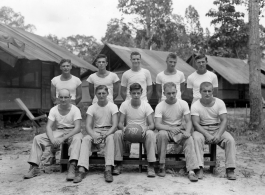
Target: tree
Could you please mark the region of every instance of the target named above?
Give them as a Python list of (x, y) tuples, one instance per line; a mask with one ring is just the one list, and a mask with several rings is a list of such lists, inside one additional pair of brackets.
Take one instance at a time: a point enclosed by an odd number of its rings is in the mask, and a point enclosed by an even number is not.
[(110, 21), (107, 25), (107, 29), (105, 35), (101, 40), (104, 43), (109, 43), (122, 46), (129, 47), (135, 47), (134, 38), (133, 40), (132, 32), (133, 30), (131, 26), (129, 26), (133, 24), (127, 24), (123, 22), (123, 19), (120, 20), (116, 18), (114, 18), (110, 20)]
[(244, 20), (244, 13), (235, 11), (235, 6), (241, 3), (241, 0), (215, 0), (214, 5), (218, 6), (218, 10), (211, 9), (206, 15), (213, 18), (211, 24), (215, 25), (215, 31), (213, 35), (209, 40), (208, 44), (209, 44), (211, 50), (209, 52), (210, 54), (218, 56), (230, 57), (239, 58), (245, 59), (247, 53), (248, 31), (248, 27)]
[(30, 24), (25, 25), (24, 16), (21, 15), (21, 13), (16, 13), (12, 8), (4, 6), (0, 10), (0, 22), (13, 27), (17, 27), (26, 31), (30, 32), (34, 32), (36, 29), (36, 27), (34, 25)]
[(250, 125), (254, 127), (255, 128), (261, 129), (262, 125), (262, 111), (261, 88), (261, 84), (260, 67), (261, 69), (260, 61), (261, 63), (260, 54), (260, 49), (259, 26), (259, 2), (256, 0), (250, 0), (249, 3), (249, 22), (250, 26), (249, 31), (249, 42), (248, 44), (249, 48), (248, 52), (249, 56), (248, 60), (249, 66), (249, 71), (250, 73), (249, 78), (249, 82), (250, 104)]
[(156, 32), (160, 31), (159, 25), (164, 22), (168, 18), (172, 11), (172, 0), (119, 0), (118, 7), (120, 11), (126, 14), (135, 14), (139, 17), (137, 17), (135, 22), (136, 24), (140, 24), (142, 27), (140, 31), (138, 32), (138, 36), (142, 35), (141, 42), (142, 48), (149, 49), (151, 48), (152, 43), (152, 39), (155, 33)]

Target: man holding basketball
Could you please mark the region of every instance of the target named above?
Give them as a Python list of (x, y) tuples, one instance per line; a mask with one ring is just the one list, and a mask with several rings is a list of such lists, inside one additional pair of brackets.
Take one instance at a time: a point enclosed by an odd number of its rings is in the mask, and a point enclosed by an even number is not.
[[(136, 124), (141, 126), (143, 130), (142, 135), (144, 139), (143, 143), (144, 142), (147, 153), (147, 160), (149, 164), (147, 174), (148, 177), (155, 177), (154, 164), (156, 160), (155, 153), (155, 146), (156, 148), (154, 129), (154, 123), (152, 115), (153, 111), (149, 103), (141, 100), (141, 96), (143, 91), (143, 89), (139, 83), (133, 83), (129, 88), (130, 92), (131, 100), (128, 100), (122, 103), (120, 107), (120, 118), (118, 128), (121, 130), (116, 131), (114, 135), (115, 149), (115, 156), (114, 158), (116, 162), (116, 166), (113, 172), (114, 175), (118, 175), (121, 173), (121, 169), (123, 157), (123, 152), (125, 143), (124, 134), (125, 129), (127, 125)], [(125, 123), (126, 120), (126, 124)]]
[[(166, 100), (160, 102), (157, 106), (155, 110), (155, 123), (156, 129), (160, 131), (157, 136), (157, 144), (160, 168), (158, 176), (165, 177), (166, 173), (165, 168), (165, 159), (166, 155), (167, 145), (169, 141), (173, 141), (177, 144), (181, 144), (185, 153), (187, 172), (188, 170), (188, 178), (193, 182), (198, 181), (198, 179), (194, 172), (194, 169), (199, 169), (197, 158), (195, 151), (193, 139), (191, 135), (192, 124), (191, 119), (189, 107), (186, 101), (176, 98), (177, 92), (176, 84), (172, 82), (166, 82), (163, 87), (164, 88), (163, 92), (166, 97)], [(182, 122), (184, 116), (186, 126), (184, 129)]]
[(97, 86), (95, 91), (98, 101), (94, 104), (89, 107), (87, 111), (86, 128), (88, 135), (83, 137), (80, 151), (80, 155), (78, 161), (78, 174), (74, 179), (74, 183), (81, 182), (85, 175), (85, 173), (89, 168), (89, 157), (91, 154), (91, 146), (93, 145), (95, 146), (101, 143), (105, 144), (104, 148), (105, 158), (105, 171), (104, 176), (106, 182), (112, 182), (113, 180), (111, 171), (114, 164), (114, 143), (113, 134), (116, 130), (118, 122), (118, 106), (106, 99), (109, 94), (107, 86), (103, 85)]

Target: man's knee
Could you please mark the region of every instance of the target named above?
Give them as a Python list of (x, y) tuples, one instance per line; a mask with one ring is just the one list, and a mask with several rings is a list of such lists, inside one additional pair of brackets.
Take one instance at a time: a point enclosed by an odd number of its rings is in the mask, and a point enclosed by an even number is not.
[(113, 141), (114, 139), (114, 135), (112, 134), (108, 135), (106, 138), (106, 142)]
[(116, 137), (116, 139), (122, 137), (123, 133), (122, 130), (117, 130), (114, 134), (113, 136), (115, 140)]
[(92, 137), (89, 135), (87, 135), (82, 138), (82, 142), (92, 142)]
[(193, 140), (197, 142), (200, 141), (204, 140), (204, 136), (200, 133), (196, 131), (194, 131), (192, 135)]
[(162, 131), (161, 129), (157, 135), (157, 140), (163, 140), (167, 139), (168, 135), (168, 132), (163, 130)]

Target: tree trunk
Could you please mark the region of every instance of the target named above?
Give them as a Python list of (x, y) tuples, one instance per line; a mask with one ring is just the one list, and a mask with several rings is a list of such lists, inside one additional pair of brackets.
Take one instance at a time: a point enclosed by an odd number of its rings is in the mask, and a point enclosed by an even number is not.
[(250, 29), (249, 36), (249, 50), (248, 52), (249, 56), (248, 60), (249, 66), (249, 82), (250, 104), (250, 126), (254, 129), (260, 129), (260, 128), (262, 124), (262, 110), (261, 87), (261, 80), (260, 73), (261, 75), (260, 68), (261, 68), (260, 61), (261, 63), (260, 54), (260, 49), (259, 42), (260, 44), (259, 31), (259, 0), (249, 0), (249, 22), (250, 26), (249, 31)]

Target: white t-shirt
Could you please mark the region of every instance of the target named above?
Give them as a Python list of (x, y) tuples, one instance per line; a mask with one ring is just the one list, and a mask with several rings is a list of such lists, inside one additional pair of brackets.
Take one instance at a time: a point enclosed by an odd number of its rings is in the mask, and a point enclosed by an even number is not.
[(207, 70), (205, 74), (201, 75), (197, 73), (197, 71), (193, 73), (189, 76), (188, 75), (187, 82), (187, 88), (192, 88), (193, 90), (193, 98), (201, 98), (200, 89), (200, 84), (204, 82), (211, 82), (214, 88), (218, 87), (218, 81), (217, 76), (216, 74), (212, 72)]
[(94, 125), (95, 127), (112, 126), (112, 116), (117, 113), (118, 113), (118, 106), (111, 102), (108, 102), (108, 103), (106, 106), (102, 107), (97, 104), (99, 103), (96, 103), (88, 107), (87, 114), (93, 117)]
[(227, 113), (226, 107), (224, 101), (218, 98), (215, 98), (215, 102), (213, 106), (211, 107), (206, 107), (201, 104), (200, 100), (199, 100), (195, 102), (191, 105), (191, 115), (199, 116), (200, 118), (200, 124), (203, 125), (208, 125), (213, 124), (220, 123), (220, 118), (218, 117), (222, 114)]
[(164, 90), (163, 88), (164, 84), (168, 82), (172, 82), (176, 84), (177, 90), (177, 98), (180, 99), (181, 99), (181, 95), (180, 86), (181, 83), (185, 82), (185, 78), (184, 73), (178, 70), (177, 70), (176, 74), (172, 75), (166, 75), (163, 71), (158, 74), (157, 73), (156, 82), (157, 84), (161, 84), (162, 86), (162, 94), (161, 101), (166, 100), (166, 96), (163, 94)]
[(129, 88), (131, 84), (135, 83), (139, 83), (143, 89), (141, 100), (148, 102), (147, 95), (147, 86), (148, 86), (152, 85), (152, 81), (150, 72), (146, 69), (142, 68), (140, 70), (136, 72), (131, 70), (131, 69), (123, 73), (121, 80), (121, 86), (126, 87), (127, 87), (127, 95), (126, 100), (130, 100), (131, 98), (129, 91)]
[(162, 119), (163, 124), (175, 126), (176, 125), (181, 125), (182, 123), (183, 116), (189, 114), (190, 112), (188, 104), (186, 101), (179, 99), (178, 98), (176, 103), (171, 105), (169, 104), (164, 101), (160, 102), (156, 107), (155, 112), (155, 117), (159, 118), (163, 118)]
[(62, 89), (67, 89), (69, 90), (71, 95), (71, 99), (74, 100), (76, 99), (76, 88), (82, 83), (80, 79), (77, 77), (73, 75), (70, 76), (72, 76), (70, 80), (65, 81), (61, 81), (61, 75), (55, 77), (51, 80), (52, 84), (56, 87), (56, 97), (58, 97), (59, 91)]
[(48, 119), (50, 119), (52, 121), (56, 121), (57, 128), (72, 127), (74, 128), (74, 121), (81, 119), (82, 119), (80, 110), (74, 105), (72, 105), (70, 110), (68, 114), (64, 116), (59, 113), (58, 106), (60, 105), (57, 105), (52, 108), (51, 109), (49, 113)]
[[(102, 78), (98, 76), (97, 77), (97, 73), (94, 73), (90, 75), (87, 79), (88, 82), (92, 84), (94, 84), (94, 92), (96, 88), (96, 87), (100, 85), (106, 85), (108, 89), (109, 93), (109, 95), (107, 97), (108, 101), (113, 102), (113, 84), (119, 81), (120, 80), (117, 75), (117, 74), (110, 72), (109, 73), (106, 77)], [(96, 96), (95, 94), (92, 104), (96, 103), (98, 100)]]
[(125, 100), (121, 105), (119, 111), (126, 116), (126, 119), (127, 125), (130, 124), (137, 124), (143, 127), (147, 126), (146, 125), (146, 119), (152, 112), (153, 114), (153, 110), (149, 103), (144, 101), (141, 101), (141, 104), (137, 109), (131, 106), (131, 100)]

